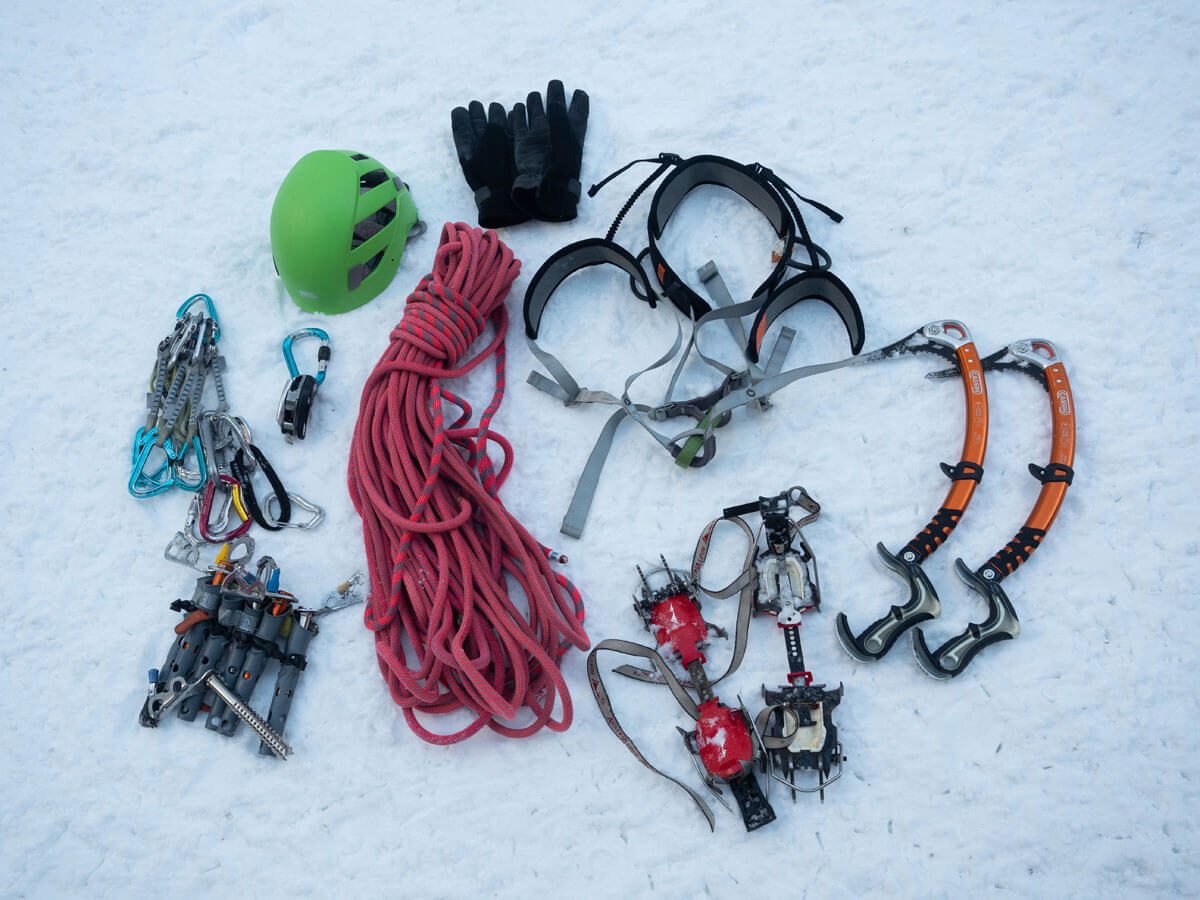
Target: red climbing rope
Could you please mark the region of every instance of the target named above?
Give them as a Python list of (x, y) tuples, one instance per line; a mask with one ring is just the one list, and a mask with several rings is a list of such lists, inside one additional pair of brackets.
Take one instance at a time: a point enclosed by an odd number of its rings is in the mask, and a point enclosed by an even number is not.
[[(459, 742), (486, 726), (506, 736), (525, 737), (545, 726), (560, 732), (571, 725), (572, 703), (557, 663), (569, 647), (588, 648), (579, 592), (549, 565), (548, 551), (507, 512), (496, 496), (512, 466), (512, 447), (504, 437), (488, 429), (505, 391), (505, 336), (508, 320), (504, 302), (521, 264), (493, 231), (446, 223), (432, 269), (408, 298), (402, 320), (391, 332), (389, 345), (364, 387), (351, 450), (348, 477), (350, 493), (362, 520), (372, 587), (364, 622), (375, 634), (377, 659), (394, 701), (401, 706), (410, 728), (426, 741), (441, 745)], [(468, 403), (445, 388), (443, 381), (464, 375), (494, 355), (497, 388), (474, 428)], [(422, 727), (414, 712), (444, 714), (463, 708), (476, 714), (473, 722), (451, 735), (437, 734)], [(490, 321), (494, 334), (486, 346), (465, 364), (459, 362)], [(488, 441), (500, 449), (504, 459), (498, 471), (488, 453)], [(447, 426), (443, 417), (445, 403), (461, 414)], [(514, 723), (526, 706), (535, 719), (527, 724)], [(513, 585), (523, 594), (523, 603), (509, 597)], [(562, 717), (552, 719), (557, 699)]]

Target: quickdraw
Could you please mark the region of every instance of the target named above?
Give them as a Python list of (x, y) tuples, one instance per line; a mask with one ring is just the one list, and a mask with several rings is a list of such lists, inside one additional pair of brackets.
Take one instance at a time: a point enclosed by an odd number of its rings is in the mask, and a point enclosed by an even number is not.
[[(211, 378), (218, 397), (217, 412), (224, 412), (228, 406), (221, 374), (225, 363), (218, 350), (220, 326), (212, 299), (204, 294), (197, 294), (185, 301), (178, 310), (173, 332), (160, 341), (146, 399), (146, 421), (134, 436), (129, 492), (140, 500), (160, 494), (175, 486), (194, 492), (202, 490), (209, 477), (198, 434), (198, 421), (206, 385)], [(189, 469), (185, 462), (189, 451), (196, 457), (196, 469)], [(200, 303), (205, 308), (197, 313), (190, 310)]]
[(984, 359), (981, 367), (996, 371), (1012, 370), (1031, 376), (1044, 386), (1050, 399), (1052, 426), (1052, 443), (1049, 462), (1045, 467), (1030, 463), (1028, 469), (1042, 486), (1033, 509), (1013, 539), (981, 566), (972, 572), (961, 558), (956, 560), (956, 570), (967, 586), (985, 600), (989, 613), (983, 622), (970, 624), (963, 633), (951, 638), (931, 652), (919, 627), (913, 634), (913, 650), (922, 669), (935, 678), (946, 679), (959, 675), (979, 652), (993, 644), (1016, 638), (1020, 630), (1018, 617), (1000, 582), (1022, 565), (1037, 548), (1056, 517), (1074, 477), (1073, 467), (1076, 431), (1074, 401), (1065, 368), (1053, 344), (1043, 338), (1016, 342)]
[[(206, 412), (200, 419), (199, 428), (203, 453), (210, 463), (210, 474), (203, 491), (197, 522), (201, 538), (208, 543), (220, 544), (246, 534), (253, 521), (242, 500), (242, 482), (231, 473), (225, 451), (240, 439), (245, 439), (245, 423), (222, 414)], [(229, 515), (231, 508), (237, 512), (238, 524), (229, 525)], [(217, 506), (215, 500), (219, 491), (223, 501)], [(219, 509), (219, 519), (213, 520), (214, 508)]]
[(894, 556), (881, 542), (875, 547), (883, 562), (907, 583), (909, 599), (902, 605), (895, 605), (858, 635), (853, 632), (844, 613), (839, 613), (836, 619), (837, 634), (846, 652), (860, 661), (876, 661), (887, 654), (901, 634), (918, 624), (940, 615), (940, 602), (921, 564), (940, 547), (959, 522), (982, 477), (988, 430), (988, 411), (986, 381), (977, 350), (965, 325), (952, 319), (928, 324), (920, 333), (924, 342), (904, 344), (905, 351), (931, 353), (953, 362), (961, 376), (966, 402), (966, 429), (960, 461), (954, 465), (942, 463), (940, 468), (953, 483), (945, 500), (930, 522)]
[[(253, 540), (245, 535), (253, 523), (269, 531), (279, 531), (287, 527), (312, 529), (324, 519), (324, 510), (301, 496), (287, 491), (274, 468), (258, 446), (253, 443), (250, 429), (242, 419), (225, 413), (205, 412), (199, 416), (198, 431), (202, 448), (200, 456), (211, 460), (211, 468), (203, 492), (193, 496), (183, 528), (175, 534), (164, 550), (165, 559), (196, 568), (204, 543), (246, 542), (252, 554)], [(254, 474), (261, 470), (272, 488), (260, 503), (254, 484)], [(293, 521), (294, 508), (308, 513), (304, 520)], [(231, 524), (231, 514), (237, 520)]]
[[(320, 328), (308, 327), (289, 334), (283, 341), (282, 352), (291, 379), (280, 397), (276, 418), (286, 442), (292, 443), (294, 439), (304, 440), (309, 420), (319, 387), (324, 381), (331, 354), (330, 336)], [(292, 348), (295, 341), (310, 336), (321, 340), (317, 356), (317, 370), (315, 375), (301, 374), (295, 362)]]
[[(129, 491), (138, 499), (158, 495), (176, 486), (195, 493), (185, 524), (164, 549), (164, 558), (196, 569), (203, 544), (239, 540), (254, 523), (272, 532), (287, 527), (313, 528), (325, 517), (322, 508), (286, 490), (264, 453), (254, 444), (245, 421), (231, 415), (221, 375), (225, 364), (216, 347), (221, 328), (211, 297), (197, 293), (178, 308), (174, 330), (159, 343), (147, 401), (147, 420), (134, 436)], [(323, 382), (330, 354), (328, 334), (316, 327), (290, 334), (283, 344), (284, 357), (293, 379), (281, 401), (280, 416), (290, 430), (303, 437), (316, 386)], [(291, 345), (305, 334), (321, 338), (316, 376), (298, 374)], [(273, 491), (260, 506), (252, 481), (257, 470), (262, 470)], [(206, 383), (212, 378), (218, 400), (215, 409), (202, 410)], [(291, 522), (293, 505), (310, 514), (305, 521)]]
[[(829, 255), (812, 242), (794, 196), (840, 221), (840, 216), (823, 205), (799, 196), (778, 176), (760, 164), (746, 165), (714, 155), (685, 158), (663, 153), (655, 160), (661, 165), (630, 197), (605, 236), (573, 243), (552, 255), (533, 277), (525, 295), (524, 316), (529, 347), (551, 376), (531, 373), (529, 382), (569, 405), (600, 403), (619, 407), (605, 425), (582, 474), (561, 531), (579, 538), (607, 454), (618, 427), (628, 418), (638, 422), (683, 468), (704, 466), (715, 453), (714, 429), (728, 423), (732, 409), (744, 405), (766, 410), (769, 395), (811, 371), (779, 372), (795, 332), (783, 328), (766, 365), (759, 366), (766, 335), (777, 316), (793, 305), (811, 299), (822, 300), (837, 312), (847, 331), (853, 354), (860, 352), (864, 339), (863, 317), (851, 290), (829, 270)], [(556, 288), (573, 273), (595, 265), (612, 265), (628, 276), (633, 296), (655, 308), (665, 298), (690, 324), (690, 336), (684, 349), (682, 322), (677, 318), (675, 342), (660, 358), (627, 378), (620, 394), (582, 388), (564, 365), (536, 343), (543, 313)], [(669, 220), (688, 193), (704, 184), (720, 185), (739, 195), (766, 216), (780, 241), (770, 274), (746, 302), (734, 303), (711, 263), (702, 270), (702, 278), (714, 299), (711, 305), (684, 283), (666, 259), (658, 243)], [(654, 193), (648, 217), (648, 247), (636, 257), (612, 240), (620, 223), (640, 195), (659, 177), (673, 168)], [(696, 339), (704, 325), (724, 319), (746, 361), (746, 367), (736, 371), (703, 354)], [(723, 375), (723, 382), (707, 395), (677, 402), (670, 397), (694, 346), (700, 359)], [(664, 401), (654, 406), (632, 401), (628, 391), (640, 376), (678, 358)], [(652, 424), (681, 416), (695, 418), (696, 426), (674, 435), (661, 434)], [(653, 288), (641, 262), (648, 256), (660, 288)], [(740, 321), (750, 315), (753, 319), (748, 335)], [(629, 165), (590, 189), (594, 193)], [(807, 251), (808, 261), (794, 259), (797, 250)], [(789, 269), (801, 270), (795, 277), (784, 279)]]

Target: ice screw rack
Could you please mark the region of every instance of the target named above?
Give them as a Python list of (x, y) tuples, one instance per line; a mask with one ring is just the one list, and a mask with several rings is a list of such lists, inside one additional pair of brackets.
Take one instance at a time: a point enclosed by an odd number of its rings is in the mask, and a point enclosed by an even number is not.
[[(206, 727), (230, 737), (242, 721), (259, 736), (261, 753), (287, 758), (292, 749), (281, 739), (300, 674), (306, 668), (308, 644), (318, 631), (316, 621), (322, 615), (361, 601), (361, 574), (344, 582), (317, 608), (300, 607), (294, 595), (279, 589), (279, 568), (270, 557), (261, 557), (253, 574), (230, 558), (231, 544), (225, 544), (207, 573), (197, 578), (191, 600), (176, 600), (170, 607), (184, 615), (163, 666), (150, 670), (148, 694), (138, 719), (141, 725), (155, 728), (171, 708), (187, 722), (206, 710)], [(280, 663), (269, 714), (265, 720), (249, 707), (252, 694), (271, 659)]]

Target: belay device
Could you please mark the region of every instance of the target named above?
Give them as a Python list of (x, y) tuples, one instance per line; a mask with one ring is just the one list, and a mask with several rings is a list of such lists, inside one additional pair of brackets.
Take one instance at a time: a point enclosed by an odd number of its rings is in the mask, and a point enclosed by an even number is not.
[[(287, 336), (282, 343), (282, 352), (291, 378), (281, 397), (277, 411), (277, 419), (287, 443), (292, 443), (294, 439), (304, 439), (318, 388), (324, 381), (328, 364), (331, 357), (331, 346), (329, 335), (322, 329), (312, 327), (299, 330)], [(295, 341), (308, 336), (317, 337), (320, 342), (316, 375), (301, 374), (295, 361), (292, 348)]]

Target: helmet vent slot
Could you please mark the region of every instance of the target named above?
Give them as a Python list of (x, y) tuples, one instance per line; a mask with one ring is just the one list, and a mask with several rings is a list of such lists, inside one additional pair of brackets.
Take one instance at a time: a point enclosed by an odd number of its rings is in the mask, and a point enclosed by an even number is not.
[(351, 249), (358, 247), (376, 234), (394, 220), (397, 208), (395, 197), (376, 212), (369, 215), (354, 226), (351, 242)]
[(370, 158), (364, 154), (356, 153), (351, 155), (350, 159), (354, 161), (359, 161), (364, 160)]
[(360, 194), (366, 193), (370, 190), (388, 181), (389, 177), (387, 173), (384, 169), (376, 169), (360, 175)]
[(366, 278), (366, 277), (374, 271), (382, 260), (385, 251), (382, 250), (366, 262), (357, 266), (351, 267), (348, 273), (348, 289), (351, 291), (356, 290)]

